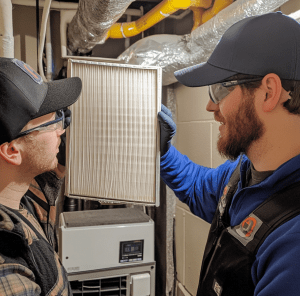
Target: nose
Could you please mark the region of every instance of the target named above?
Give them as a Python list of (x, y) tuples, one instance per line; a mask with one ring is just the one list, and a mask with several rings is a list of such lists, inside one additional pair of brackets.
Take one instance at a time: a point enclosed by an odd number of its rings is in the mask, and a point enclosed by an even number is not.
[(58, 129), (56, 130), (59, 137), (63, 134), (65, 133), (65, 129)]
[(212, 100), (209, 100), (207, 104), (206, 109), (208, 112), (214, 112), (219, 110), (219, 104), (215, 104)]

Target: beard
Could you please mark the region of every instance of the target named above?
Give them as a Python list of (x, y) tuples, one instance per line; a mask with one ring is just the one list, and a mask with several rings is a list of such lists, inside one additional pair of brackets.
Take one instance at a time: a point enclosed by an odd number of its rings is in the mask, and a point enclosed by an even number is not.
[(219, 115), (220, 121), (226, 122), (226, 130), (223, 136), (219, 135), (217, 146), (219, 152), (221, 156), (225, 157), (231, 160), (237, 159), (240, 154), (243, 153), (247, 154), (252, 143), (256, 141), (261, 138), (264, 133), (264, 125), (258, 117), (255, 109), (254, 102), (254, 96), (249, 95), (243, 98), (236, 114), (226, 120)]
[(53, 151), (50, 151), (47, 144), (42, 141), (38, 141), (34, 138), (28, 137), (26, 140), (26, 144), (27, 148), (24, 154), (25, 156), (23, 160), (24, 166), (24, 173), (31, 175), (36, 176), (40, 174), (54, 170), (57, 166), (58, 162), (56, 155)]

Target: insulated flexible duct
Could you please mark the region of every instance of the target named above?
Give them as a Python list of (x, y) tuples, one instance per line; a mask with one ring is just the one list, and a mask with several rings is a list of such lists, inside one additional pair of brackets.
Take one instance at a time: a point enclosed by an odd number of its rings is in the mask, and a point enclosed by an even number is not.
[(173, 35), (156, 35), (145, 38), (135, 43), (119, 56), (118, 58), (125, 63), (142, 65), (147, 66), (158, 66), (162, 67), (163, 73), (162, 85), (168, 85), (177, 81), (173, 74), (177, 70), (196, 64), (207, 61), (220, 38), (228, 28), (236, 22), (246, 17), (264, 14), (275, 10), (288, 0), (240, 0), (235, 2), (220, 12), (214, 17), (196, 29), (190, 34), (181, 36)]
[(85, 53), (91, 51), (94, 46), (105, 42), (106, 35), (110, 28), (124, 13), (127, 8), (134, 0), (117, 0), (119, 1), (111, 0), (79, 0), (78, 9), (68, 28), (68, 48), (74, 53)]

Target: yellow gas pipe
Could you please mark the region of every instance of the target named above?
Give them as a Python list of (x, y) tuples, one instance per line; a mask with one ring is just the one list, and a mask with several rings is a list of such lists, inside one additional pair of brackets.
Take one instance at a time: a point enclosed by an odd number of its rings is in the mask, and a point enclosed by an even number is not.
[[(106, 38), (126, 38), (134, 36), (153, 26), (154, 25), (170, 15), (181, 9), (184, 10), (190, 7), (199, 7), (207, 9), (212, 5), (212, 0), (164, 0), (156, 6), (150, 11), (138, 20), (133, 22), (123, 23), (116, 23), (112, 26), (107, 34)], [(224, 0), (215, 0), (218, 1), (224, 2)]]
[(217, 14), (223, 9), (232, 4), (234, 0), (215, 0), (213, 6), (208, 9), (207, 10), (201, 7), (191, 6), (190, 8), (193, 12), (193, 18), (194, 24), (192, 30), (193, 31), (194, 30)]
[(190, 7), (190, 10), (194, 11), (193, 12), (193, 23), (194, 21), (192, 31), (199, 27), (202, 23), (202, 17), (204, 13), (206, 10), (204, 8), (198, 7)]
[(234, 0), (216, 0), (212, 8), (209, 9), (204, 12), (202, 16), (202, 24), (206, 22), (221, 11), (222, 10), (228, 6), (233, 3)]

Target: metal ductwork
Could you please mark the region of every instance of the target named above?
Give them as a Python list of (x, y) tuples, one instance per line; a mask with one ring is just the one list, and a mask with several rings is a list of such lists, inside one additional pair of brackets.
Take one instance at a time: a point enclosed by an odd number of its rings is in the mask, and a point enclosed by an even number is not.
[(181, 36), (171, 35), (156, 35), (145, 38), (136, 42), (123, 53), (118, 58), (125, 63), (132, 64), (136, 64), (146, 66), (158, 66), (162, 67), (163, 73), (163, 77), (162, 81), (163, 85), (168, 85), (177, 81), (173, 74), (177, 70), (196, 64), (207, 61), (219, 40), (226, 30), (236, 22), (246, 17), (264, 14), (275, 10), (288, 0), (272, 0), (268, 1), (260, 0), (240, 0), (235, 2), (220, 12), (214, 17), (196, 29), (190, 34)]
[(110, 28), (124, 13), (127, 8), (134, 0), (120, 0), (116, 1), (112, 0), (81, 0), (78, 5), (78, 9), (68, 28), (67, 39), (68, 37), (68, 48), (74, 53), (86, 53), (92, 50), (93, 47), (98, 44), (104, 43), (106, 39), (106, 35)]
[(88, 52), (97, 44), (105, 43), (106, 39), (111, 38), (126, 38), (134, 36), (148, 29), (162, 20), (170, 16), (179, 10), (185, 10), (189, 9), (193, 11), (193, 15), (194, 25), (192, 31), (211, 18), (226, 7), (230, 5), (235, 0), (163, 0), (152, 9), (136, 21), (116, 22), (124, 13), (126, 9), (134, 0), (113, 1), (79, 0), (78, 10), (70, 25), (68, 30), (69, 50), (75, 54)]
[[(275, 10), (288, 0), (272, 0), (268, 1), (260, 0), (238, 0), (219, 12), (218, 14), (194, 30), (189, 34), (181, 36), (173, 35), (153, 35), (136, 42), (118, 57), (121, 63), (133, 64), (147, 66), (160, 66), (163, 70), (163, 74), (162, 85), (168, 85), (177, 81), (173, 74), (176, 70), (206, 61), (212, 52), (220, 38), (229, 27), (236, 22), (246, 17), (267, 13)], [(109, 0), (81, 0), (78, 5), (78, 9), (68, 28), (68, 47), (74, 54), (90, 52), (95, 45), (104, 43), (111, 28), (115, 23), (124, 13), (133, 0), (121, 0), (117, 1)]]

